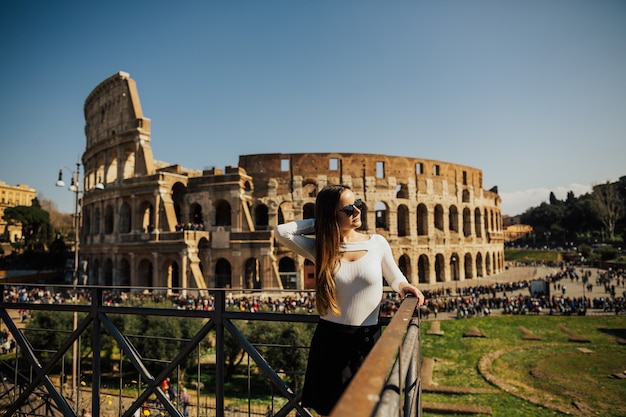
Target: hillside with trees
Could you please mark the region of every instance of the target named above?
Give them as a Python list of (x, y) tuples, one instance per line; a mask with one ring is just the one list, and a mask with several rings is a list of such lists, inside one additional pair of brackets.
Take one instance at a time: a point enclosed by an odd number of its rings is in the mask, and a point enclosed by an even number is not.
[(577, 197), (570, 191), (564, 201), (557, 199), (554, 193), (550, 193), (549, 201), (528, 209), (521, 215), (521, 223), (532, 226), (533, 233), (525, 237), (509, 243), (508, 247), (544, 249), (556, 249), (566, 252), (576, 252), (575, 256), (590, 259), (593, 253), (602, 260), (617, 259), (623, 251), (626, 238), (626, 176), (622, 176), (618, 181), (594, 185), (591, 192)]

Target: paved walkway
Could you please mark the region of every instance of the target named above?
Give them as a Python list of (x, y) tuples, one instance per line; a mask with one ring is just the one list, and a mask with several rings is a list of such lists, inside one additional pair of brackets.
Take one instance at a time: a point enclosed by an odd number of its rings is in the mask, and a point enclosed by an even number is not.
[[(555, 274), (561, 271), (560, 267), (537, 266), (528, 267), (524, 266), (518, 267), (510, 267), (502, 273), (486, 277), (482, 277), (474, 279), (433, 284), (420, 284), (419, 289), (424, 290), (450, 289), (453, 295), (456, 295), (456, 290), (476, 286), (489, 286), (495, 283), (501, 283), (527, 281), (545, 278)], [(604, 271), (597, 268), (583, 267), (576, 267), (575, 271), (582, 278), (582, 271), (591, 271), (590, 283), (594, 285), (592, 291), (590, 292), (583, 288), (582, 279), (577, 280), (563, 279), (558, 283), (566, 288), (565, 297), (578, 298), (585, 296), (589, 298), (594, 298), (607, 297), (603, 287), (595, 285), (595, 281), (598, 276), (598, 271)], [(437, 320), (451, 319), (456, 317), (456, 312), (442, 312), (438, 313)], [(515, 291), (508, 292), (506, 296), (529, 295), (529, 288), (523, 288)], [(552, 295), (561, 295), (561, 290), (555, 290), (552, 285), (550, 289)], [(434, 315), (432, 314), (427, 318), (422, 318), (428, 320), (435, 320)], [(497, 311), (493, 310), (492, 315), (502, 314), (500, 310)]]
[[(433, 284), (419, 284), (420, 289), (443, 289), (451, 288), (453, 295), (456, 291), (456, 288), (463, 288), (475, 286), (487, 286), (498, 283), (525, 281), (544, 278), (559, 272), (561, 268), (542, 266), (535, 266), (531, 267), (511, 267), (500, 274), (460, 281), (455, 281)], [(576, 280), (572, 282), (568, 279), (561, 281), (567, 286), (566, 296), (575, 297), (579, 297), (583, 295), (583, 288), (581, 280), (576, 285)], [(598, 268), (582, 268), (586, 271), (591, 269), (592, 273), (592, 283), (597, 275)], [(576, 272), (581, 276), (581, 268), (576, 268)], [(527, 290), (524, 288), (524, 295), (527, 295)]]

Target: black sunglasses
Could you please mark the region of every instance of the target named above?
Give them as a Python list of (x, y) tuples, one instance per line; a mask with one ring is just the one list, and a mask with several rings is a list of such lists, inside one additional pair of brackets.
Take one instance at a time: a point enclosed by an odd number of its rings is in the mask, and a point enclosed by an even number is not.
[(361, 199), (356, 199), (354, 203), (346, 206), (339, 210), (337, 211), (340, 212), (344, 212), (347, 216), (351, 217), (353, 216), (355, 212), (355, 208), (361, 210), (363, 206), (363, 203)]

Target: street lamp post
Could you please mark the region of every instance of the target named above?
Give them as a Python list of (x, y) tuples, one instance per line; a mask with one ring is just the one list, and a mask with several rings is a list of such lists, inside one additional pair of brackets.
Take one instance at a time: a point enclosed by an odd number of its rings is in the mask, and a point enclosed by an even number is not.
[[(80, 238), (79, 240), (80, 227), (79, 214), (78, 209), (80, 189), (80, 165), (77, 161), (75, 171), (71, 171), (72, 178), (68, 190), (74, 192), (73, 230), (74, 228), (74, 253), (73, 276), (73, 285), (77, 285), (79, 280), (78, 279), (79, 269), (78, 265), (79, 259), (79, 252)], [(63, 168), (67, 167), (62, 167), (59, 172), (59, 176), (55, 186), (64, 188), (65, 184), (62, 178)]]
[(453, 279), (455, 282), (455, 289), (457, 296), (458, 294), (458, 284), (456, 266), (456, 262), (457, 260), (455, 255), (454, 254), (451, 258), (451, 262)]
[[(79, 277), (80, 272), (79, 265), (80, 235), (80, 228), (79, 195), (83, 193), (81, 189), (80, 168), (80, 163), (77, 161), (75, 170), (62, 166), (59, 171), (56, 187), (65, 187), (65, 183), (63, 180), (63, 168), (71, 172), (71, 182), (68, 190), (74, 193), (74, 201), (73, 224), (75, 238), (74, 239), (74, 258), (72, 284), (74, 285), (75, 297), (75, 302), (78, 301), (76, 287), (80, 282)], [(78, 386), (78, 339), (73, 343), (72, 368), (72, 398), (75, 399), (76, 412), (78, 412), (79, 395)], [(76, 310), (73, 313), (73, 331), (76, 331), (78, 324), (78, 316)], [(95, 189), (100, 190), (104, 189), (104, 184), (99, 180), (95, 185)]]
[[(74, 240), (74, 258), (72, 282), (76, 291), (76, 286), (79, 282), (79, 256), (80, 240), (79, 236), (80, 232), (80, 221), (78, 208), (80, 189), (80, 165), (77, 161), (75, 172), (64, 166), (60, 169), (56, 186), (64, 188), (65, 184), (62, 178), (63, 172), (63, 168), (65, 168), (71, 171), (71, 182), (68, 190), (74, 192), (74, 207), (73, 218)], [(72, 398), (76, 400), (76, 407), (78, 407), (78, 385), (77, 381), (78, 377), (78, 341), (74, 341), (72, 349)], [(73, 311), (73, 330), (75, 331), (78, 326), (78, 319), (77, 312)], [(77, 296), (75, 291), (75, 297)]]

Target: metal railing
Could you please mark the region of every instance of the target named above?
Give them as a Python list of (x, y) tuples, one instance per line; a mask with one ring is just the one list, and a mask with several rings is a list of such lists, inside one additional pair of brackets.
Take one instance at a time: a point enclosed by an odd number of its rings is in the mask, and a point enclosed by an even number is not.
[[(221, 417), (226, 416), (225, 397), (225, 334), (230, 333), (254, 362), (259, 371), (271, 382), (272, 392), (285, 399), (284, 405), (272, 414), (276, 417), (293, 415), (311, 416), (310, 412), (300, 406), (301, 391), (295, 392), (268, 363), (253, 344), (243, 334), (234, 321), (240, 320), (279, 321), (314, 323), (318, 321), (318, 315), (261, 312), (231, 311), (227, 309), (227, 294), (235, 290), (208, 289), (214, 308), (201, 310), (110, 305), (103, 301), (112, 288), (104, 287), (54, 287), (69, 292), (78, 290), (84, 292), (88, 301), (78, 304), (67, 302), (56, 304), (36, 303), (5, 299), (6, 289), (19, 287), (25, 284), (3, 284), (0, 305), (0, 318), (15, 341), (15, 368), (10, 368), (5, 362), (0, 369), (3, 378), (0, 395), (0, 414), (8, 416), (78, 416), (86, 401), (79, 402), (81, 394), (91, 400), (89, 408), (93, 417), (102, 416), (103, 398), (108, 395), (102, 388), (103, 373), (101, 359), (103, 349), (101, 335), (104, 330), (113, 338), (138, 375), (137, 394), (131, 398), (120, 399), (117, 407), (119, 416), (132, 417), (148, 403), (157, 400), (164, 415), (183, 417), (182, 409), (160, 386), (169, 375), (174, 374), (186, 357), (199, 350), (199, 345), (213, 331), (215, 339), (215, 401), (211, 414)], [(333, 412), (333, 416), (355, 415), (376, 417), (421, 415), (419, 364), (419, 318), (415, 317), (416, 298), (406, 298), (391, 320), (382, 318), (387, 327), (359, 372)], [(153, 375), (147, 361), (131, 342), (132, 337), (123, 333), (115, 324), (110, 315), (126, 315), (174, 316), (202, 320), (202, 325), (195, 335), (183, 343), (173, 359)], [(44, 363), (10, 313), (21, 310), (74, 312), (74, 323), (68, 337), (55, 352), (48, 352), (48, 360)], [(62, 378), (58, 388), (52, 378), (60, 367), (65, 368), (65, 356), (85, 339), (89, 340), (91, 351), (91, 388), (87, 391), (79, 385), (76, 392), (65, 395)], [(18, 360), (28, 362), (28, 372), (21, 371), (17, 365)], [(210, 415), (207, 410), (202, 414), (198, 396), (195, 415)], [(241, 293), (253, 296), (254, 292), (246, 291)], [(122, 289), (131, 293), (137, 289)], [(157, 293), (164, 289), (152, 289)]]

